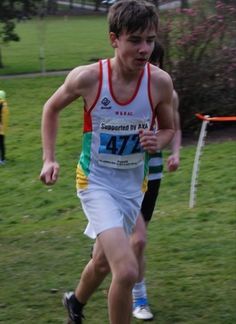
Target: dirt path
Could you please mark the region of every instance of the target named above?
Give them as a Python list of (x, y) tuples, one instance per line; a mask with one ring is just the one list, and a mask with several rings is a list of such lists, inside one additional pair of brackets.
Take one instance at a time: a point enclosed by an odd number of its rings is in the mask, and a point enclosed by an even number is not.
[(72, 69), (70, 70), (63, 70), (55, 71), (37, 72), (30, 73), (14, 74), (4, 75), (0, 75), (0, 79), (8, 79), (25, 78), (30, 78), (41, 77), (56, 76), (60, 76), (67, 75)]

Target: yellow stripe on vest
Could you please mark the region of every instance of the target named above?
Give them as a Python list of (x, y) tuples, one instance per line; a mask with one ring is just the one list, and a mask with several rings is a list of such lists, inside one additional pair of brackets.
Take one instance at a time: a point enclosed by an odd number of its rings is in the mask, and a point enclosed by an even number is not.
[(142, 186), (142, 192), (144, 192), (144, 194), (147, 190), (148, 186), (148, 177), (146, 176), (143, 181)]
[(79, 189), (86, 189), (88, 186), (88, 179), (86, 175), (85, 176), (84, 172), (79, 164), (77, 165), (76, 174), (76, 188)]

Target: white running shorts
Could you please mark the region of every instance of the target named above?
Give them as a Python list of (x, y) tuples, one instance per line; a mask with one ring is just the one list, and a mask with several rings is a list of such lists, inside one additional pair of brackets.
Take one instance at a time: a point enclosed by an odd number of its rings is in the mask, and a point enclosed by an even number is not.
[(137, 197), (127, 198), (123, 196), (118, 196), (110, 193), (105, 189), (98, 188), (94, 189), (90, 189), (80, 190), (77, 191), (77, 195), (80, 199), (82, 206), (84, 212), (88, 220), (88, 224), (84, 232), (88, 236), (94, 240), (97, 236), (97, 235), (106, 230), (112, 228), (123, 227), (128, 236), (132, 233), (132, 232), (138, 216), (140, 211), (141, 203), (143, 198), (143, 194), (141, 193), (136, 196)]

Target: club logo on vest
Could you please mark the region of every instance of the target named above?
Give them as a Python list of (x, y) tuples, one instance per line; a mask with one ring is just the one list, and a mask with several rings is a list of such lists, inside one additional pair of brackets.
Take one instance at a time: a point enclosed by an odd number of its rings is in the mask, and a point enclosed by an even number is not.
[(103, 106), (101, 106), (101, 109), (111, 109), (111, 106), (107, 106), (110, 104), (110, 100), (106, 97), (104, 97), (101, 102)]

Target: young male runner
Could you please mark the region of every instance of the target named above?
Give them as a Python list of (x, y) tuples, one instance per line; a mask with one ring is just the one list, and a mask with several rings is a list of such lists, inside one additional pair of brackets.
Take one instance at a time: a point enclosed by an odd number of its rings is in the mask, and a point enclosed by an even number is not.
[[(59, 166), (55, 158), (55, 146), (59, 112), (77, 98), (82, 97), (84, 101), (84, 124), (83, 145), (77, 169), (77, 193), (88, 221), (85, 233), (92, 238), (96, 238), (93, 257), (85, 267), (75, 292), (64, 294), (64, 303), (69, 313), (69, 323), (82, 323), (83, 309), (89, 298), (111, 270), (112, 276), (108, 297), (109, 319), (111, 324), (130, 324), (132, 316), (132, 289), (138, 277), (138, 262), (130, 244), (129, 236), (132, 232), (137, 219), (146, 185), (147, 168), (144, 151), (155, 152), (168, 144), (173, 136), (172, 82), (168, 74), (149, 64), (148, 60), (152, 52), (158, 28), (158, 19), (156, 8), (148, 2), (136, 0), (122, 0), (111, 6), (108, 17), (110, 41), (115, 53), (112, 59), (103, 60), (97, 63), (76, 68), (69, 74), (64, 83), (44, 105), (42, 124), (43, 156), (44, 162), (40, 177), (46, 185), (54, 184), (58, 178)], [(155, 117), (158, 119), (159, 129), (157, 134), (152, 128)]]
[[(150, 154), (149, 163), (148, 189), (145, 193), (141, 208), (142, 219), (139, 218), (133, 234), (132, 235), (132, 243), (137, 255), (141, 255), (139, 259), (141, 261), (140, 268), (140, 276), (138, 281), (133, 288), (133, 316), (138, 319), (146, 320), (150, 320), (154, 317), (150, 309), (147, 296), (147, 291), (144, 278), (144, 269), (145, 267), (143, 254), (146, 243), (146, 233), (147, 227), (152, 217), (158, 195), (161, 182), (163, 167), (163, 163), (162, 152), (160, 151), (154, 154)], [(180, 119), (178, 109), (179, 103), (178, 96), (175, 90), (173, 92), (173, 102), (174, 122), (175, 134), (171, 142), (171, 154), (167, 160), (167, 171), (176, 171), (179, 165), (179, 160), (181, 141), (181, 136)], [(150, 58), (149, 62), (163, 69), (164, 50), (161, 44), (156, 40), (154, 49)], [(144, 223), (142, 220), (143, 217)]]

